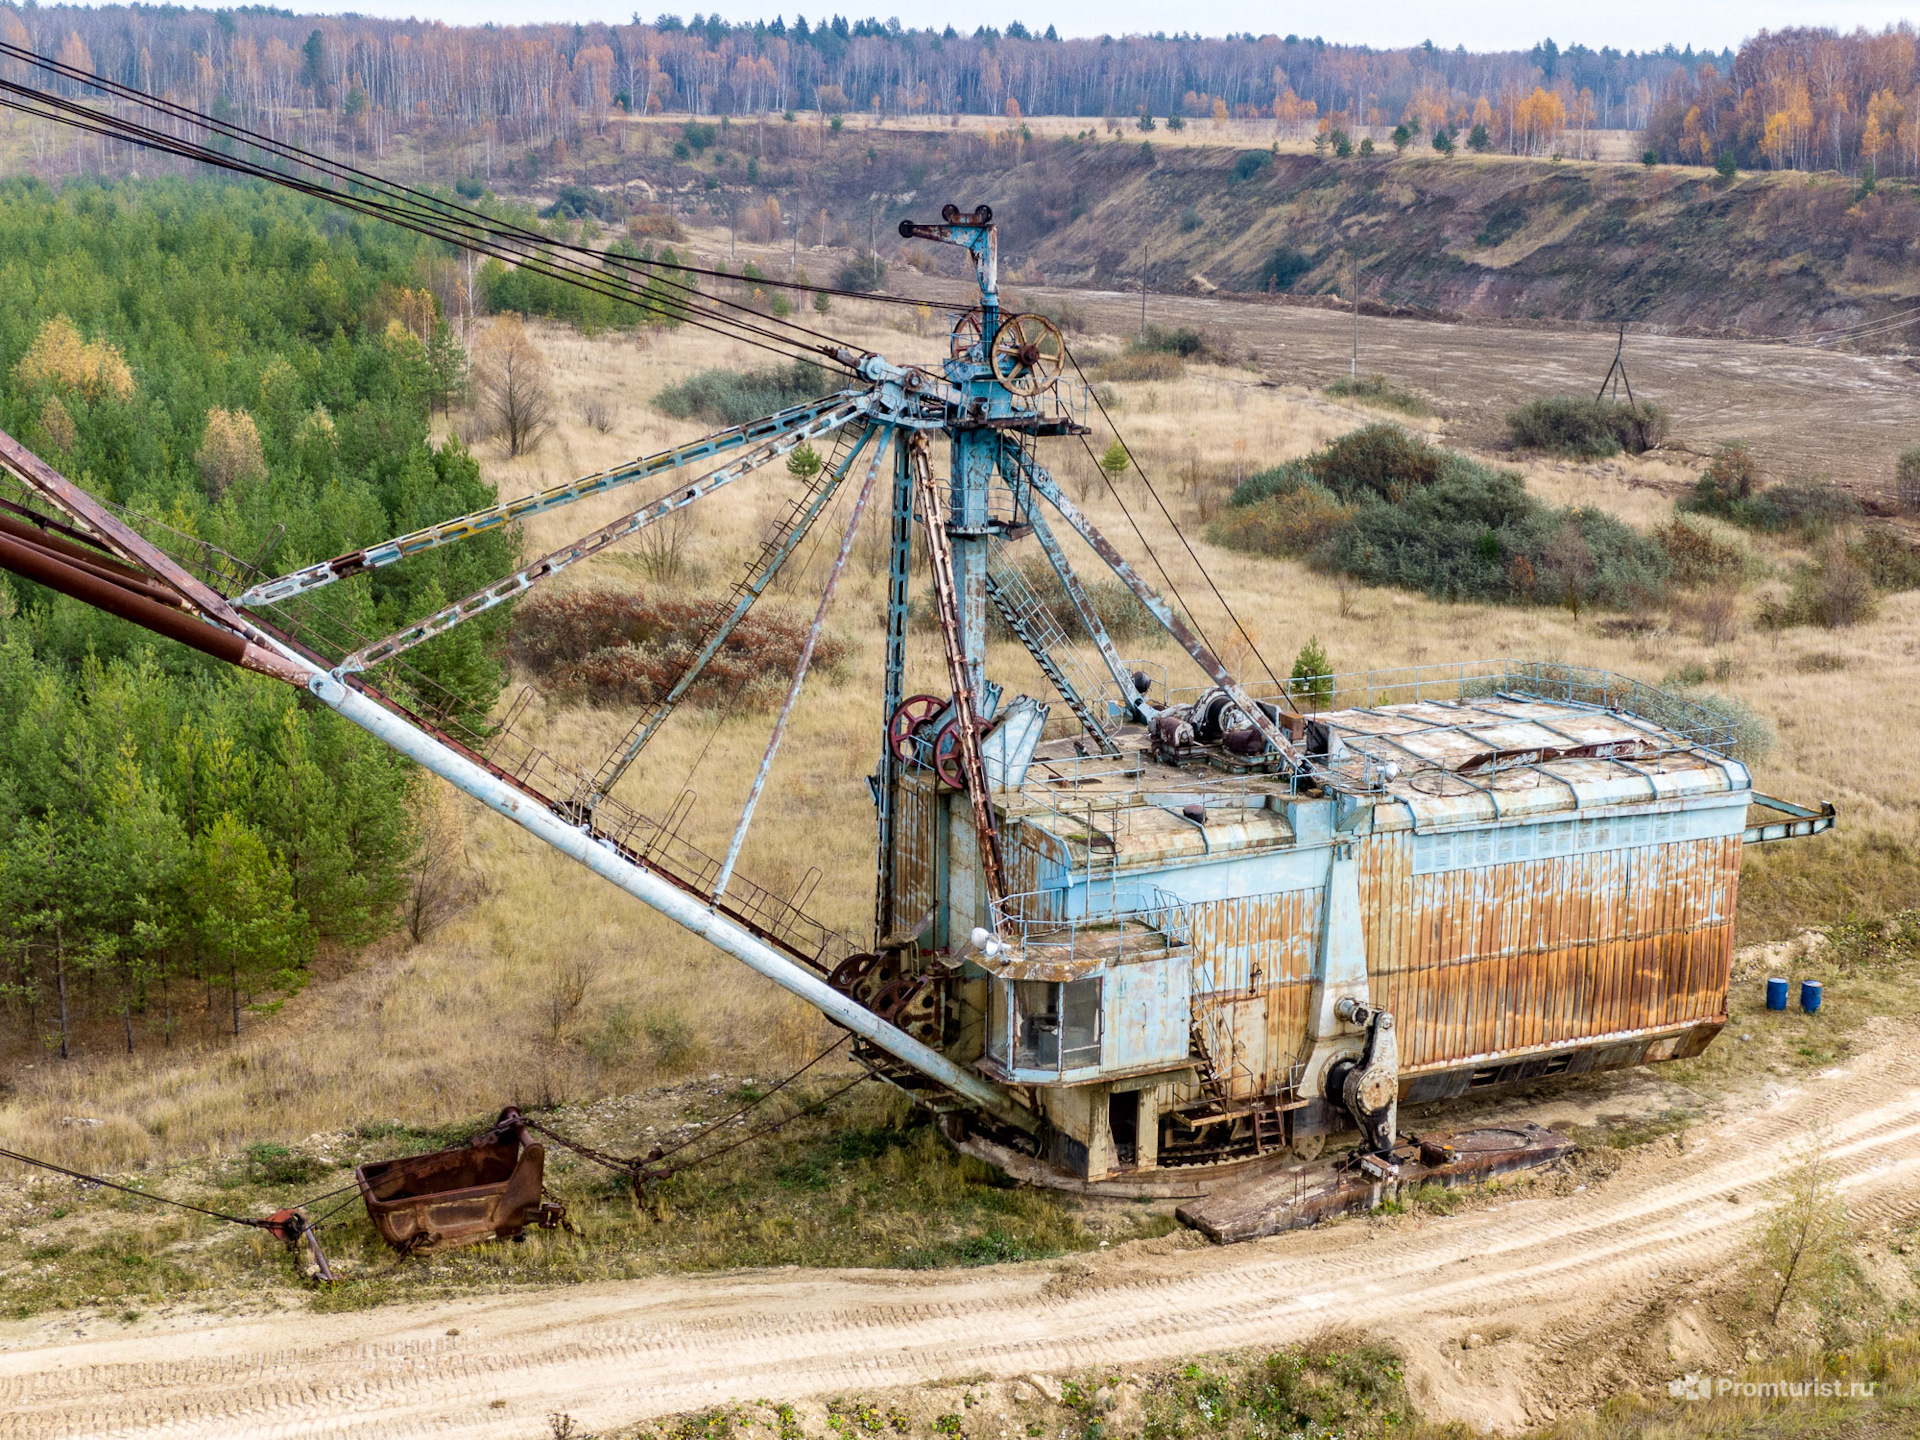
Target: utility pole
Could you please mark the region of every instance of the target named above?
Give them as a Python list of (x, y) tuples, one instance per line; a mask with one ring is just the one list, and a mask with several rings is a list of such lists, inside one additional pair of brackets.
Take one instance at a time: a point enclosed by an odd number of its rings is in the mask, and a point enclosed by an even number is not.
[(792, 253), (790, 257), (789, 278), (792, 279), (797, 269), (797, 245), (798, 233), (802, 222), (800, 213), (797, 209), (793, 219)]
[(1350, 367), (1350, 380), (1357, 381), (1357, 360), (1359, 333), (1359, 320), (1358, 303), (1359, 297), (1358, 256), (1356, 251), (1352, 256), (1353, 264), (1353, 297), (1352, 302), (1353, 324), (1352, 355)]

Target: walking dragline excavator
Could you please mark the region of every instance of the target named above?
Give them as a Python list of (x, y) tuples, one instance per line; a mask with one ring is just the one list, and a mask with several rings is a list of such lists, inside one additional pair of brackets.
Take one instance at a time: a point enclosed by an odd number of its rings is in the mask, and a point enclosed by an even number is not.
[[(861, 1062), (942, 1114), (948, 1133), (1035, 1179), (1150, 1185), (1170, 1169), (1189, 1187), (1251, 1158), (1310, 1163), (1329, 1134), (1359, 1137), (1348, 1160), (1293, 1179), (1285, 1204), (1189, 1211), (1217, 1237), (1294, 1224), (1402, 1184), (1482, 1175), (1564, 1154), (1564, 1141), (1532, 1126), (1408, 1138), (1398, 1108), (1526, 1081), (1697, 1055), (1724, 1025), (1741, 846), (1830, 828), (1833, 816), (1758, 796), (1714, 714), (1604, 672), (1522, 663), (1426, 667), (1336, 685), (1245, 685), (1126, 560), (1041, 463), (1041, 442), (1083, 436), (1088, 393), (1051, 321), (1002, 311), (992, 212), (947, 206), (939, 224), (901, 223), (903, 238), (964, 249), (978, 292), (956, 315), (943, 363), (902, 366), (693, 286), (699, 273), (589, 251), (8, 46), (4, 56), (105, 97), (92, 103), (0, 78), (0, 103), (119, 140), (260, 177), (639, 305), (670, 306), (684, 323), (839, 367), (849, 378), (836, 393), (609, 470), (268, 579), (209, 564), (73, 484), (4, 436), (0, 464), (21, 490), (0, 518), (0, 567), (243, 667), (292, 685), (819, 1010), (853, 1035)], [(872, 940), (856, 946), (734, 870), (813, 648), (807, 643), (728, 854), (708, 857), (616, 794), (667, 717), (842, 489), (855, 497), (812, 631), (817, 638), (868, 502), (886, 503), (890, 537), (881, 733), (874, 736), (877, 884)], [(594, 771), (574, 771), (503, 731), (467, 744), (397, 699), (403, 653), (818, 439), (832, 460), (798, 487), (786, 517), (732, 592), (714, 605), (688, 668)], [(299, 609), (319, 589), (513, 522), (670, 475), (671, 487), (628, 513), (382, 640), (324, 645)], [(1198, 670), (1192, 689), (1120, 655), (1067, 548), (1098, 557)], [(922, 535), (946, 673), (939, 694), (905, 693), (915, 527)], [(1048, 693), (1007, 696), (993, 677), (989, 613), (1037, 664)]]

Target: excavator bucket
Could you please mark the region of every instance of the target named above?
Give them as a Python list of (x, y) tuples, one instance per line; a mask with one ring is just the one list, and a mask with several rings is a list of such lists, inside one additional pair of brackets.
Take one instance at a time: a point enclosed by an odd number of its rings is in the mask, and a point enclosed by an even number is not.
[(355, 1174), (370, 1218), (384, 1240), (405, 1256), (518, 1236), (530, 1223), (551, 1227), (561, 1220), (561, 1206), (542, 1202), (545, 1147), (527, 1143), (517, 1112), (509, 1108), (494, 1128), (458, 1147), (360, 1165)]

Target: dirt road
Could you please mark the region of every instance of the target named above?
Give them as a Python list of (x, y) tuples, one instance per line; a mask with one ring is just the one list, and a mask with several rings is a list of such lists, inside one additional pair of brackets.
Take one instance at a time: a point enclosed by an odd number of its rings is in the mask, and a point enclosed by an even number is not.
[[(564, 1409), (590, 1429), (734, 1399), (793, 1398), (969, 1375), (1053, 1374), (1302, 1338), (1333, 1326), (1377, 1327), (1407, 1349), (1412, 1393), (1425, 1412), (1517, 1424), (1704, 1361), (1739, 1362), (1689, 1299), (1743, 1248), (1766, 1183), (1787, 1165), (1810, 1126), (1823, 1127), (1852, 1209), (1869, 1231), (1920, 1212), (1920, 1024), (1878, 1020), (1847, 1065), (1755, 1094), (1685, 1140), (1647, 1147), (1607, 1180), (1447, 1218), (1348, 1223), (1234, 1248), (1196, 1248), (1186, 1235), (1085, 1259), (935, 1274), (791, 1271), (645, 1281), (342, 1315), (13, 1326), (0, 1340), (0, 1437), (527, 1436), (543, 1433), (545, 1413)], [(1471, 1330), (1491, 1342), (1464, 1355), (1459, 1344)]]

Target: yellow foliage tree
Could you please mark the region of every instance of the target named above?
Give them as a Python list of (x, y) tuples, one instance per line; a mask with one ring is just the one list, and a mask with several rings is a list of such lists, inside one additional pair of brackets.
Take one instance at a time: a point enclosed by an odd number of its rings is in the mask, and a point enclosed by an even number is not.
[(1216, 128), (1223, 127), (1227, 121), (1229, 116), (1228, 106), (1224, 99), (1216, 96), (1213, 100), (1211, 109), (1213, 122)]
[(26, 388), (56, 387), (70, 391), (90, 403), (110, 395), (123, 401), (133, 398), (135, 382), (119, 348), (107, 341), (85, 342), (75, 324), (64, 314), (48, 318), (15, 369), (16, 379)]
[(211, 496), (217, 498), (239, 480), (265, 475), (265, 463), (255, 419), (245, 410), (214, 408), (209, 411), (203, 438), (195, 459)]

